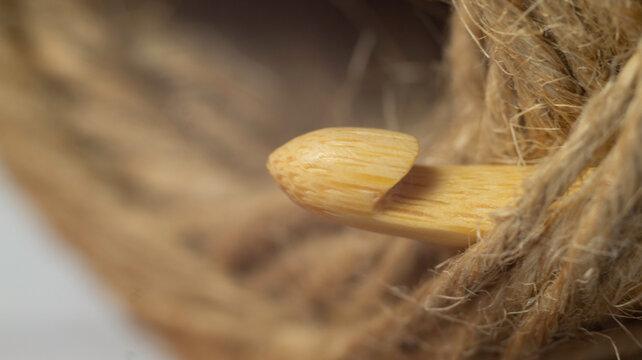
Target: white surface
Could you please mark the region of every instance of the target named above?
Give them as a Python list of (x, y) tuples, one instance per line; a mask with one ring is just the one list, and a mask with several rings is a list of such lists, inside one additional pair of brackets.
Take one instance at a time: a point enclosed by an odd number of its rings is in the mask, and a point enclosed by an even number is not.
[(105, 291), (78, 256), (62, 245), (61, 239), (56, 239), (43, 220), (21, 195), (8, 177), (6, 170), (0, 165), (0, 359), (7, 360), (166, 360), (173, 359), (158, 340), (134, 325), (115, 304), (111, 294)]

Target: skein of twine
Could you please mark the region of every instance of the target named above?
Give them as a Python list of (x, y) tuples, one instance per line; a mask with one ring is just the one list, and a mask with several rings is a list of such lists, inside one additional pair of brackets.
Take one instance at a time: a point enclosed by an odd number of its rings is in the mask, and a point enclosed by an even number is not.
[[(469, 78), (458, 78), (457, 67), (453, 69), (453, 89), (461, 89), (469, 79), (484, 81), (472, 84), (461, 94), (471, 106), (462, 106), (453, 115), (470, 115), (475, 104), (482, 106), (478, 127), (462, 121), (469, 128), (474, 127), (481, 134), (476, 138), (470, 134), (465, 149), (481, 149), (471, 161), (488, 160), (497, 162), (540, 163), (538, 171), (524, 185), (526, 191), (514, 207), (504, 209), (495, 215), (497, 224), (493, 231), (458, 257), (445, 264), (438, 275), (421, 286), (412, 300), (399, 307), (393, 315), (378, 319), (370, 332), (358, 338), (349, 352), (351, 358), (425, 357), (429, 355), (441, 358), (484, 357), (511, 359), (535, 356), (548, 345), (579, 334), (592, 326), (625, 318), (636, 318), (642, 298), (642, 257), (639, 252), (642, 235), (642, 150), (638, 143), (642, 138), (642, 45), (636, 45), (641, 31), (642, 4), (622, 1), (593, 2), (577, 1), (482, 1), (473, 3), (457, 0), (454, 4), (463, 22), (454, 24), (452, 46), (462, 48), (460, 36), (470, 34), (487, 58), (482, 77), (477, 73)], [(575, 193), (564, 195), (570, 186), (591, 165), (597, 168)], [(466, 66), (466, 60), (451, 58), (451, 65)], [(462, 100), (455, 91), (453, 103)]]
[[(385, 296), (381, 282), (392, 284), (430, 267), (417, 256), (414, 244), (369, 238), (359, 243), (352, 233), (324, 232), (321, 225), (310, 230), (312, 246), (282, 254), (263, 250), (271, 245), (265, 230), (287, 216), (264, 217), (248, 214), (246, 223), (229, 231), (239, 236), (220, 235), (220, 228), (211, 229), (211, 207), (201, 207), (202, 199), (171, 183), (151, 181), (149, 149), (170, 159), (174, 146), (167, 150), (149, 139), (176, 136), (175, 118), (169, 117), (160, 123), (146, 120), (162, 115), (156, 99), (185, 99), (168, 90), (163, 96), (142, 96), (130, 80), (138, 68), (160, 74), (181, 89), (185, 75), (172, 57), (143, 56), (151, 47), (119, 46), (106, 53), (109, 44), (119, 44), (119, 23), (88, 21), (103, 26), (98, 38), (79, 38), (83, 48), (103, 50), (86, 53), (53, 51), (75, 43), (65, 26), (85, 24), (80, 20), (105, 18), (103, 13), (61, 1), (63, 21), (35, 1), (24, 4), (24, 12), (8, 13), (31, 20), (18, 25), (11, 39), (25, 42), (2, 58), (13, 99), (3, 105), (2, 137), (5, 152), (52, 217), (121, 293), (131, 297), (132, 307), (138, 316), (169, 336), (193, 358), (210, 358), (221, 353), (245, 358), (323, 358), (328, 348), (347, 340), (349, 347), (340, 349), (345, 358), (518, 358), (537, 354), (540, 348), (609, 322), (616, 327), (623, 317), (636, 317), (640, 296), (640, 50), (635, 48), (642, 32), (642, 5), (638, 1), (454, 1), (460, 21), (454, 21), (448, 61), (451, 65), (451, 95), (443, 100), (451, 104), (453, 123), (459, 130), (457, 142), (443, 141), (450, 150), (454, 144), (463, 162), (541, 163), (517, 206), (497, 214), (498, 224), (494, 232), (439, 269), (440, 274), (421, 283), (412, 297), (403, 293), (404, 303), (385, 315), (376, 304)], [(166, 33), (148, 30), (132, 38), (142, 45), (151, 40), (152, 49), (170, 44), (171, 54), (189, 54), (189, 67), (197, 66), (196, 78), (208, 79), (196, 90), (207, 94), (221, 79), (200, 75), (212, 72), (211, 56), (179, 37), (181, 41), (167, 41)], [(172, 211), (149, 214), (149, 208), (120, 201), (132, 188), (143, 190), (141, 199), (182, 199), (164, 204)], [(104, 67), (102, 54), (130, 48), (134, 55), (116, 60), (149, 59), (147, 66)], [(230, 170), (212, 166), (211, 156), (194, 168), (194, 173), (173, 174), (176, 183), (192, 182), (192, 174), (215, 177)], [(183, 252), (181, 235), (195, 228), (204, 245), (217, 251)], [(360, 254), (373, 262), (365, 282), (350, 279)], [(562, 194), (588, 165), (598, 167), (572, 196)], [(39, 79), (30, 74), (46, 74), (66, 90), (31, 84)], [(319, 308), (327, 311), (326, 322), (310, 321), (300, 315)], [(195, 148), (192, 137), (176, 139), (176, 149), (204, 152)], [(105, 151), (78, 152), (78, 145), (95, 142)], [(51, 94), (83, 94), (59, 105)], [(253, 264), (243, 280), (228, 269)], [(112, 94), (130, 94), (139, 101), (135, 106)], [(361, 325), (376, 309), (380, 317), (366, 328)], [(356, 289), (357, 296), (337, 296), (339, 290)], [(193, 116), (194, 124), (206, 124), (210, 116)], [(257, 141), (258, 137), (237, 143), (249, 154), (247, 146)], [(259, 213), (261, 206), (242, 206), (245, 213)], [(283, 292), (282, 301), (274, 300), (274, 289)], [(301, 275), (298, 288), (289, 274)], [(203, 95), (203, 108), (214, 103)], [(91, 74), (93, 82), (77, 81)], [(252, 228), (254, 237), (238, 228)], [(137, 161), (123, 162), (119, 154)], [(266, 275), (256, 281), (249, 274)], [(257, 255), (245, 249), (255, 246)]]

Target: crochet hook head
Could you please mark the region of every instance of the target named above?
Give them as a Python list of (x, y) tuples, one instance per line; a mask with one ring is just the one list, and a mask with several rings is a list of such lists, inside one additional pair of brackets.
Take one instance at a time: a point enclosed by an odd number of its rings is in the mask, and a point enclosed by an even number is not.
[(315, 211), (333, 215), (366, 215), (372, 212), (378, 201), (397, 183), (406, 175), (413, 165), (419, 150), (417, 139), (409, 135), (386, 130), (362, 128), (327, 128), (308, 133), (293, 139), (273, 152), (269, 157), (267, 166), (271, 174), (286, 193), (296, 202)]

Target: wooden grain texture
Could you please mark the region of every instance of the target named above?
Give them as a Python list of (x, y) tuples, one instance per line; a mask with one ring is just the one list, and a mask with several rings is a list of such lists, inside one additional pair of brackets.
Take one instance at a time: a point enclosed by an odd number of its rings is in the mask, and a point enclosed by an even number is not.
[(417, 141), (411, 136), (386, 130), (358, 128), (329, 128), (312, 132), (296, 138), (275, 151), (268, 160), (268, 167), (272, 175), (288, 195), (298, 204), (336, 222), (365, 229), (437, 243), (459, 246), (464, 246), (476, 240), (477, 234), (491, 228), (489, 213), (507, 205), (519, 194), (519, 187), (524, 177), (531, 173), (532, 167), (500, 166), (413, 166), (418, 150)]
[(345, 128), (328, 128), (311, 132), (293, 139), (273, 152), (269, 157), (267, 166), (271, 174), (291, 198), (318, 212), (334, 215), (370, 215), (375, 205), (411, 168), (419, 151), (418, 141), (413, 137), (402, 133), (378, 129), (358, 128)]

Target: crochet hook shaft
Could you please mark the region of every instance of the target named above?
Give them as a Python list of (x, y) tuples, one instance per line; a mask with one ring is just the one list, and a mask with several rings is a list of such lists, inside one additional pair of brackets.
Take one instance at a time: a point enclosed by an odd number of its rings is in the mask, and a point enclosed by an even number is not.
[(329, 128), (311, 132), (293, 139), (273, 152), (269, 157), (267, 167), (276, 181), (293, 201), (335, 222), (368, 230), (453, 246), (466, 246), (476, 240), (478, 231), (485, 232), (492, 224), (487, 214), (509, 204), (519, 193), (519, 184), (532, 171), (529, 167), (503, 166), (428, 166), (414, 165), (419, 149), (417, 140), (410, 135), (386, 130), (361, 128)]

